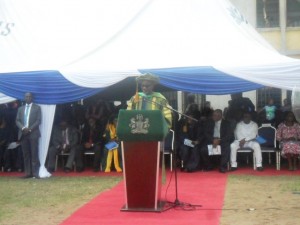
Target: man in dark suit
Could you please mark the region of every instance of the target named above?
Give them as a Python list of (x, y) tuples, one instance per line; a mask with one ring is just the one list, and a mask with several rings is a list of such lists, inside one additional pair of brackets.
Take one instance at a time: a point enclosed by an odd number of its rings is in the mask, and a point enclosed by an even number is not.
[(70, 172), (72, 168), (73, 163), (75, 160), (76, 166), (81, 169), (76, 171), (82, 172), (82, 163), (80, 155), (80, 147), (78, 143), (79, 138), (78, 140), (79, 134), (77, 130), (77, 129), (68, 123), (68, 119), (63, 117), (60, 121), (58, 126), (55, 126), (53, 130), (51, 144), (48, 154), (48, 168), (49, 172), (54, 172), (55, 167), (56, 155), (62, 152), (67, 153), (69, 153), (67, 161), (64, 167), (64, 171), (66, 172)]
[(227, 169), (227, 165), (230, 159), (230, 145), (234, 139), (232, 128), (229, 122), (222, 118), (222, 110), (217, 109), (213, 111), (212, 119), (205, 122), (204, 127), (204, 135), (203, 146), (201, 150), (201, 155), (203, 159), (204, 169), (206, 171), (212, 170), (213, 168), (210, 157), (208, 154), (208, 145), (212, 145), (214, 147), (220, 145), (221, 149), (221, 160), (219, 170), (220, 173), (225, 173)]
[(16, 124), (19, 129), (18, 138), (20, 140), (24, 158), (24, 166), (25, 174), (24, 178), (30, 178), (32, 177), (39, 178), (39, 168), (40, 166), (39, 159), (38, 140), (39, 142), (40, 133), (39, 126), (41, 122), (41, 107), (33, 103), (33, 97), (32, 93), (25, 93), (25, 99), (26, 105), (21, 106), (18, 110), (16, 120)]
[[(179, 145), (178, 152), (180, 157), (182, 161), (182, 166), (181, 170), (187, 172), (192, 172), (197, 170), (200, 166), (200, 153), (203, 136), (202, 123), (201, 121), (193, 120), (192, 118), (195, 118), (197, 114), (195, 114), (188, 112), (187, 114), (190, 118), (188, 118), (182, 117), (180, 121), (179, 120), (180, 127), (178, 131), (178, 147)], [(187, 140), (191, 140), (191, 143), (187, 142)]]
[(96, 172), (100, 170), (101, 155), (101, 149), (103, 149), (103, 142), (104, 144), (103, 136), (105, 128), (105, 126), (103, 126), (97, 125), (95, 118), (91, 117), (88, 120), (88, 125), (83, 127), (82, 136), (82, 141), (81, 146), (82, 158), (84, 153), (90, 151), (95, 153), (94, 157), (93, 168), (94, 172)]

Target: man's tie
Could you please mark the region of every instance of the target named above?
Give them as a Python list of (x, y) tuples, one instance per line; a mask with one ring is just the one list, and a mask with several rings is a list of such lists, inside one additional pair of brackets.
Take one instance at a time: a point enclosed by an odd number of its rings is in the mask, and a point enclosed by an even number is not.
[(28, 127), (29, 124), (28, 123), (29, 110), (29, 106), (30, 105), (26, 104), (24, 116), (24, 121), (25, 127)]
[(63, 149), (66, 149), (67, 143), (67, 134), (66, 129), (62, 131), (63, 145)]
[(93, 137), (92, 139), (93, 135), (93, 131), (91, 129), (89, 137), (89, 144), (92, 144), (93, 142)]
[(66, 145), (67, 143), (67, 139), (66, 134), (67, 136), (66, 131), (67, 130), (63, 130), (62, 134), (63, 136), (63, 144)]

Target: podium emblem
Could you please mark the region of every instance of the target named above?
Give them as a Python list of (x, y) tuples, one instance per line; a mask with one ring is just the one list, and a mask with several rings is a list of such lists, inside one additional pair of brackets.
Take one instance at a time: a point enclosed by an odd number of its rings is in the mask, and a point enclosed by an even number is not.
[(132, 118), (131, 117), (129, 127), (131, 127), (131, 133), (134, 134), (146, 134), (148, 133), (148, 129), (150, 126), (149, 122), (149, 118), (144, 118), (142, 114), (139, 114)]

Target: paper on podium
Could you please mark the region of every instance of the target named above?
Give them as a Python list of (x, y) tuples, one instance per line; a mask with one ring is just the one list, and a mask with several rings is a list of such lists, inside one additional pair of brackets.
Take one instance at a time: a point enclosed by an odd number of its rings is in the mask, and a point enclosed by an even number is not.
[(13, 149), (17, 148), (20, 144), (16, 142), (13, 142), (9, 144), (7, 149)]
[(208, 155), (221, 155), (221, 146), (219, 145), (218, 144), (216, 148), (213, 148), (213, 145), (209, 145), (207, 146), (208, 148)]

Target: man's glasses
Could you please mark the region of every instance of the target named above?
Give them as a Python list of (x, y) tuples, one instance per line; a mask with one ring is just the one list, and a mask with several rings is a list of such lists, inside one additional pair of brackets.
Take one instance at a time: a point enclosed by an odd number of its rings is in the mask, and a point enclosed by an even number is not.
[(141, 87), (150, 88), (148, 87), (153, 86), (151, 84), (143, 85), (142, 83)]

